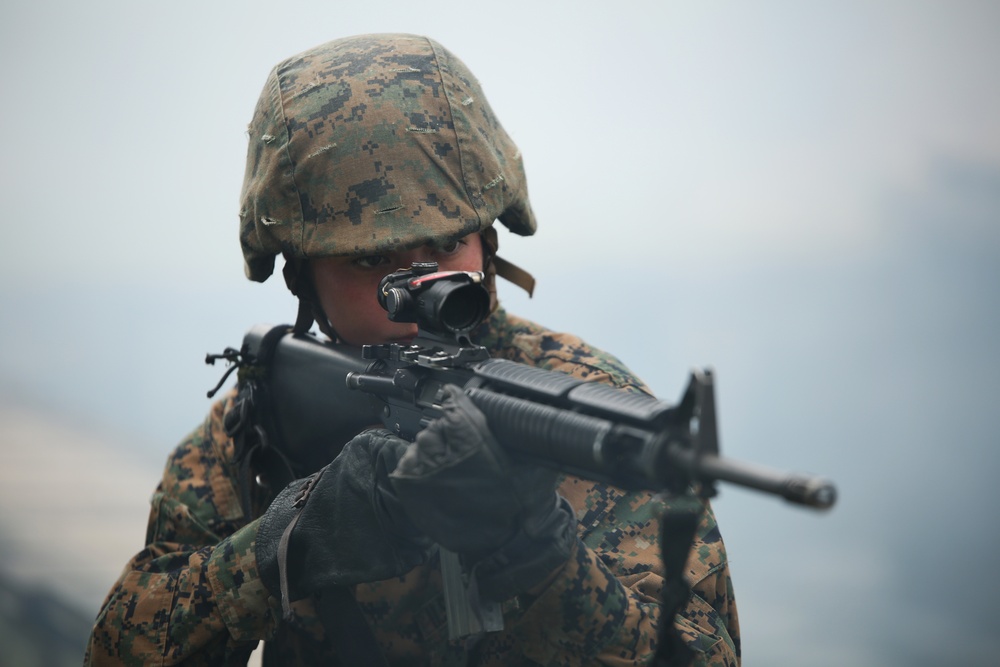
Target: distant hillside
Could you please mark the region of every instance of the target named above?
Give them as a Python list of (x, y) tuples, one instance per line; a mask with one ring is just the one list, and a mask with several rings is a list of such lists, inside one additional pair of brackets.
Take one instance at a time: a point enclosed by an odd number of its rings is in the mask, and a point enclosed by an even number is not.
[(0, 653), (0, 667), (65, 667), (81, 665), (87, 640), (93, 619), (76, 607), (68, 604), (61, 597), (42, 589), (23, 586), (0, 571), (0, 646), (4, 647)]
[(4, 458), (0, 471), (0, 647), (0, 667), (80, 665), (87, 636), (102, 600), (129, 558), (143, 547), (149, 499), (161, 471), (129, 453), (128, 444), (109, 435), (17, 401), (9, 395), (0, 400), (0, 452)]

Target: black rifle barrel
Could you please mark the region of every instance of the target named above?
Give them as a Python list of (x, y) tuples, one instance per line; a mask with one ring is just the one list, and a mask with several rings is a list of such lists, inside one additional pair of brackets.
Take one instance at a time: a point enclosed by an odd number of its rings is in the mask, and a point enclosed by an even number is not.
[(711, 454), (700, 454), (682, 444), (687, 434), (679, 427), (640, 428), (624, 426), (613, 421), (485, 390), (473, 388), (466, 391), (486, 416), (494, 435), (507, 447), (542, 464), (589, 478), (608, 482), (625, 488), (659, 490), (696, 481), (703, 482), (722, 481), (780, 496), (793, 503), (820, 509), (830, 508), (836, 500), (836, 489), (830, 481), (820, 477), (790, 473)]

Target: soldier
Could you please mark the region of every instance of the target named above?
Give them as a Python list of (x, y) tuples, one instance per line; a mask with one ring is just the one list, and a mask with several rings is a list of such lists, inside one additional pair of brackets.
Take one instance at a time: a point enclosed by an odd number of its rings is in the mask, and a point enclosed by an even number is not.
[[(686, 568), (693, 594), (675, 619), (660, 619), (661, 572), (657, 517), (664, 503), (651, 497), (509, 461), (478, 410), (461, 392), (453, 392), (444, 413), (409, 444), (382, 429), (365, 430), (343, 446), (334, 442), (321, 467), (290, 463), (292, 482), (281, 488), (284, 461), (266, 455), (225, 420), (242, 398), (234, 388), (174, 451), (153, 497), (145, 548), (130, 561), (108, 596), (92, 631), (86, 664), (243, 664), (260, 640), (265, 640), (264, 664), (549, 665), (646, 665), (654, 653), (659, 622), (673, 622), (701, 665), (739, 665), (738, 625), (725, 550), (708, 503)], [(571, 335), (555, 333), (507, 313), (496, 301), (496, 274), (531, 289), (531, 276), (497, 256), (496, 219), (521, 236), (536, 231), (520, 153), (496, 119), (476, 79), (456, 57), (433, 40), (409, 35), (367, 35), (332, 41), (293, 57), (272, 69), (253, 115), (242, 200), (240, 237), (248, 278), (262, 282), (272, 273), (276, 255), (283, 255), (285, 281), (299, 300), (298, 330), (315, 325), (330, 338), (352, 344), (410, 341), (417, 325), (389, 322), (374, 297), (380, 277), (415, 261), (436, 261), (444, 269), (484, 271), (492, 293), (492, 313), (472, 336), (493, 355), (630, 390), (649, 392), (618, 360)], [(449, 641), (437, 544), (460, 554), (474, 574), (472, 587), (482, 600), (502, 604), (502, 629)]]

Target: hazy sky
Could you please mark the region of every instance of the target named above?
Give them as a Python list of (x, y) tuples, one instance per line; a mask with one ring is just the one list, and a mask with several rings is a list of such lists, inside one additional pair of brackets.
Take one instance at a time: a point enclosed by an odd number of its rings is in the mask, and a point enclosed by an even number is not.
[(510, 309), (553, 327), (567, 329), (619, 355), (666, 399), (677, 396), (692, 365), (712, 364), (718, 371), (722, 450), (731, 456), (831, 475), (841, 486), (842, 504), (822, 518), (727, 488), (715, 504), (733, 561), (748, 664), (873, 665), (996, 664), (1000, 579), (989, 566), (998, 547), (993, 477), (1000, 469), (994, 404), (1000, 396), (1000, 76), (1000, 2), (382, 2), (375, 5), (289, 1), (276, 3), (15, 2), (0, 8), (0, 81), (4, 82), (0, 176), (5, 260), (0, 266), (0, 399), (34, 401), (118, 431), (156, 465), (208, 408), (203, 394), (220, 373), (200, 365), (205, 352), (234, 344), (252, 323), (293, 319), (295, 309), (278, 284), (246, 284), (236, 239), (237, 203), (246, 147), (245, 127), (265, 77), (275, 62), (328, 39), (363, 32), (412, 32), (430, 35), (461, 56), (481, 80), (492, 105), (524, 154), (540, 230), (535, 239), (502, 238), (502, 254), (536, 274), (540, 286), (530, 303), (512, 288), (500, 294)]
[(483, 82), (494, 108), (524, 152), (541, 229), (538, 243), (524, 244), (523, 257), (575, 266), (572, 254), (551, 252), (573, 231), (573, 245), (590, 257), (606, 251), (607, 224), (624, 240), (642, 234), (629, 259), (689, 265), (693, 255), (741, 265), (768, 260), (811, 262), (878, 244), (884, 234), (874, 210), (886, 188), (920, 189), (936, 156), (992, 161), (1000, 150), (1000, 87), (996, 83), (1000, 6), (992, 2), (683, 3), (509, 2), (498, 8), (466, 2), (380, 3), (377, 13), (312, 2), (264, 3), (175, 3), (160, 7), (124, 2), (41, 2), (6, 4), (3, 15), (2, 72), (9, 102), (0, 113), (7, 130), (2, 177), (11, 241), (21, 250), (0, 268), (3, 279), (76, 276), (119, 284), (123, 269), (165, 282), (240, 279), (237, 249), (231, 234), (245, 149), (244, 129), (268, 69), (279, 59), (333, 37), (376, 30), (429, 33), (464, 58)]

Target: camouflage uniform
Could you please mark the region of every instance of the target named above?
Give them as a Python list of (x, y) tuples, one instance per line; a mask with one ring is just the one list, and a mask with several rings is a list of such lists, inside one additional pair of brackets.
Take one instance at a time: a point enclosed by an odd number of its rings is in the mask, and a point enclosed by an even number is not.
[[(281, 623), (278, 601), (269, 595), (257, 575), (253, 549), (257, 521), (247, 522), (239, 505), (233, 444), (225, 435), (221, 423), (231, 397), (215, 404), (207, 420), (174, 451), (153, 499), (146, 546), (128, 565), (106, 601), (92, 633), (86, 664), (241, 664), (258, 640), (268, 640), (265, 660), (274, 664), (330, 664), (336, 659), (321, 643), (323, 632), (309, 598), (294, 604), (295, 622)], [(568, 475), (558, 489), (573, 505), (579, 522), (579, 542), (568, 564), (536, 598), (516, 598), (504, 604), (505, 630), (487, 635), (477, 644), (448, 640), (439, 569), (434, 561), (397, 579), (356, 586), (355, 595), (385, 654), (393, 665), (632, 665), (648, 663), (655, 647), (661, 583), (657, 516), (662, 504), (647, 493), (631, 493)], [(697, 655), (695, 665), (739, 665), (738, 622), (724, 546), (709, 507), (690, 555), (686, 573), (694, 592), (675, 624)], [(638, 392), (646, 389), (619, 361), (566, 334), (555, 334), (498, 309), (483, 328), (479, 340), (493, 355)]]
[[(410, 35), (368, 35), (330, 42), (286, 60), (271, 71), (249, 127), (250, 144), (240, 210), (240, 239), (248, 278), (262, 282), (272, 273), (276, 254), (286, 256), (286, 280), (304, 305), (312, 298), (301, 270), (312, 257), (368, 255), (450, 241), (480, 231), (489, 250), (484, 260), (485, 273), (517, 278), (517, 270), (495, 256), (495, 219), (522, 236), (535, 232), (521, 155), (492, 112), (476, 79), (458, 59), (434, 41)], [(86, 664), (242, 664), (259, 639), (268, 641), (264, 659), (276, 665), (336, 663), (323, 642), (323, 630), (309, 598), (293, 603), (294, 622), (282, 622), (279, 605), (262, 584), (255, 555), (258, 521), (248, 520), (240, 505), (234, 443), (224, 433), (223, 418), (233, 401), (233, 394), (214, 405), (208, 419), (174, 451), (153, 499), (145, 549), (133, 557), (109, 595), (94, 626)], [(448, 642), (438, 566), (434, 560), (398, 578), (355, 586), (354, 595), (392, 665), (627, 665), (649, 663), (657, 636), (661, 578), (657, 516), (662, 504), (646, 493), (630, 493), (570, 476), (558, 488), (577, 513), (579, 538), (566, 564), (535, 597), (521, 596), (504, 602), (505, 629), (474, 642)], [(739, 664), (738, 624), (724, 547), (710, 509), (705, 514), (685, 572), (695, 591), (675, 624), (704, 666)], [(616, 360), (567, 335), (555, 334), (496, 309), (477, 335), (492, 355), (640, 392), (646, 389)], [(316, 322), (323, 328), (324, 313), (313, 307)]]

